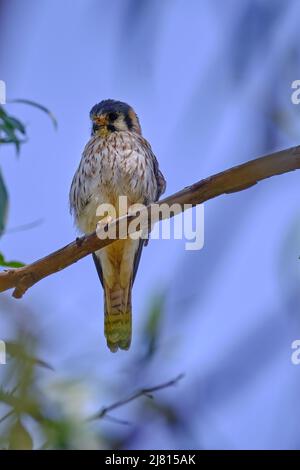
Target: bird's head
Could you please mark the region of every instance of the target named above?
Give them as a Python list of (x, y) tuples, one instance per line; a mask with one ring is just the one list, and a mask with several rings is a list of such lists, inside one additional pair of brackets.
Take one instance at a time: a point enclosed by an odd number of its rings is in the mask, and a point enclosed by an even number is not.
[(132, 131), (141, 134), (141, 129), (138, 118), (133, 109), (126, 103), (109, 99), (102, 101), (94, 106), (93, 107), (90, 112), (90, 116), (92, 123), (92, 135), (97, 135), (101, 137), (107, 137), (110, 133), (118, 131)]

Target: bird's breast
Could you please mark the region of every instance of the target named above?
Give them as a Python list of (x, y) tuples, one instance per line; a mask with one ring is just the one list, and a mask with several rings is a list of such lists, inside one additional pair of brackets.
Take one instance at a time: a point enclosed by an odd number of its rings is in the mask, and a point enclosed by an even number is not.
[(81, 203), (82, 210), (78, 211), (77, 224), (85, 233), (94, 229), (97, 219), (96, 214), (101, 204), (109, 204), (113, 205), (118, 215), (120, 196), (126, 196), (128, 207), (132, 204), (150, 202), (154, 201), (157, 191), (157, 187), (151, 159), (147, 153), (148, 149), (138, 137), (132, 136), (128, 133), (114, 132), (106, 139), (92, 138), (85, 148), (77, 175), (74, 193), (74, 198), (87, 203)]
[(126, 196), (130, 199), (132, 203), (141, 201), (146, 194), (153, 179), (153, 174), (152, 167), (146, 157), (145, 153), (134, 140), (126, 139), (117, 133), (115, 134), (114, 139), (110, 138), (96, 149), (95, 154), (97, 170), (95, 172), (95, 178), (98, 183), (98, 188), (100, 193), (105, 201), (121, 196)]

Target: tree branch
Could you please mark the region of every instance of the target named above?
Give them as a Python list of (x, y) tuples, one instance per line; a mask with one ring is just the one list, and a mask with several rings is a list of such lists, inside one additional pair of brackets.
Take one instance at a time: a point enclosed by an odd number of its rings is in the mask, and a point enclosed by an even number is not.
[(179, 381), (183, 379), (184, 375), (185, 374), (181, 374), (177, 376), (177, 377), (159, 385), (148, 388), (145, 388), (138, 391), (126, 398), (106, 407), (104, 407), (97, 413), (90, 418), (89, 421), (103, 418), (109, 415), (110, 412), (127, 404), (143, 396), (150, 398), (154, 398), (151, 394), (157, 391), (176, 385)]
[[(262, 180), (273, 176), (300, 169), (300, 145), (253, 160), (217, 174), (200, 181), (164, 199), (159, 203), (168, 205), (179, 204), (183, 211), (186, 204), (196, 205), (221, 195), (241, 191), (250, 187)], [(14, 287), (13, 297), (20, 298), (32, 286), (42, 279), (71, 265), (87, 255), (100, 249), (115, 241), (114, 239), (100, 239), (95, 232), (89, 235), (80, 237), (73, 242), (41, 259), (24, 267), (4, 271), (0, 273), (0, 293)], [(121, 223), (127, 222), (127, 226), (137, 216), (127, 215), (109, 224), (109, 228), (115, 226), (118, 235)], [(151, 205), (147, 207), (148, 217), (151, 210)]]

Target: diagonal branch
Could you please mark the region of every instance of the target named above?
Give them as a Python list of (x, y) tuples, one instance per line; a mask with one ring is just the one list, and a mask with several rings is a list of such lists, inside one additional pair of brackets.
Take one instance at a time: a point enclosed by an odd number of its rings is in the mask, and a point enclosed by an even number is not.
[(176, 378), (172, 379), (167, 382), (149, 388), (145, 388), (138, 391), (134, 393), (126, 398), (114, 403), (113, 404), (103, 408), (97, 413), (88, 420), (94, 420), (103, 418), (109, 416), (110, 412), (127, 404), (139, 398), (145, 396), (143, 397), (153, 398), (152, 393), (162, 390), (175, 385), (184, 378), (184, 374), (179, 374)]
[[(171, 205), (180, 204), (182, 212), (187, 204), (196, 205), (221, 195), (241, 191), (250, 187), (262, 180), (273, 176), (300, 169), (300, 145), (273, 153), (237, 166), (202, 180), (160, 201), (160, 205), (165, 204)], [(114, 242), (116, 239), (100, 239), (95, 232), (89, 235), (83, 236), (62, 248), (35, 262), (24, 267), (9, 270), (0, 273), (0, 293), (14, 287), (13, 297), (20, 298), (32, 286), (42, 279), (69, 266), (84, 257)], [(109, 224), (109, 228), (115, 226), (117, 235), (123, 222), (127, 222), (127, 226), (137, 216), (127, 215)], [(147, 207), (148, 217), (150, 216), (151, 205)]]

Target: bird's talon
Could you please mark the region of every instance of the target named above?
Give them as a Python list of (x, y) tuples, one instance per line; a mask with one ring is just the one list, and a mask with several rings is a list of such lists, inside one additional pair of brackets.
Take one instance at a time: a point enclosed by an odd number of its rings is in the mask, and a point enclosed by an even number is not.
[(83, 239), (80, 237), (76, 237), (76, 240), (75, 240), (77, 247), (81, 247), (83, 242)]

